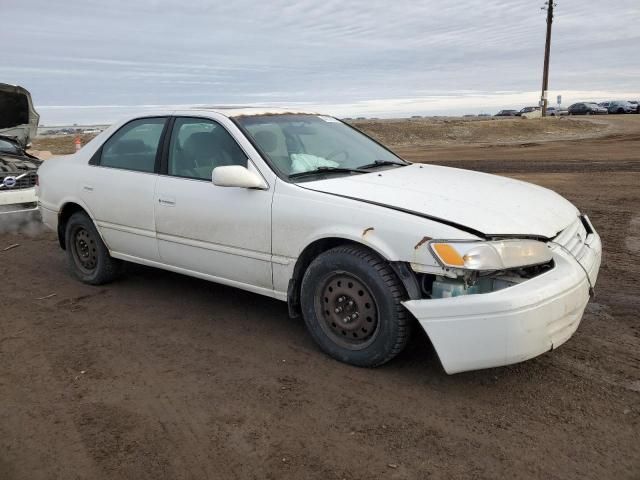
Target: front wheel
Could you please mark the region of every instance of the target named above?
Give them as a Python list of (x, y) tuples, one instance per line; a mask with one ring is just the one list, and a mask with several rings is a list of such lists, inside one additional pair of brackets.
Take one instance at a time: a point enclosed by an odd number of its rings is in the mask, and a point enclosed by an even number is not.
[(122, 262), (111, 257), (108, 251), (91, 219), (83, 212), (77, 212), (70, 217), (67, 223), (65, 231), (65, 240), (68, 265), (76, 278), (85, 283), (93, 285), (99, 285), (113, 281), (120, 274)]
[(332, 357), (348, 364), (365, 367), (375, 367), (387, 362), (401, 352), (409, 339), (411, 323), (409, 315), (401, 304), (404, 297), (404, 289), (397, 277), (386, 262), (376, 254), (360, 246), (344, 245), (332, 249), (318, 256), (310, 265), (304, 275), (301, 288), (301, 302), (304, 319), (310, 334), (323, 351)]

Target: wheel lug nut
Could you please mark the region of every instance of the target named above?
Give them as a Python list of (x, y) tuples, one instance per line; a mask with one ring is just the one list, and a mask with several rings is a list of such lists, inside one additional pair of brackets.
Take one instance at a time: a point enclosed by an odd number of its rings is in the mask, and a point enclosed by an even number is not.
[(351, 300), (348, 302), (348, 306), (353, 306), (354, 303), (353, 300)]
[(339, 307), (335, 308), (335, 313), (339, 313), (343, 310), (342, 307)]
[(347, 316), (343, 318), (343, 322), (346, 323), (348, 323), (350, 321), (350, 317), (348, 316)]
[(357, 319), (359, 315), (357, 312), (355, 312), (351, 315), (351, 319)]
[(338, 302), (340, 303), (344, 302), (345, 299), (344, 296), (342, 296), (338, 298)]

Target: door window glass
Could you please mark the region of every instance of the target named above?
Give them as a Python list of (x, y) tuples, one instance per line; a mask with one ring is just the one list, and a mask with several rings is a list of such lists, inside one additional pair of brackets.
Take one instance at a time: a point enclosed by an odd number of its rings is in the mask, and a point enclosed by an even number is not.
[(130, 122), (124, 126), (105, 142), (100, 161), (101, 166), (145, 172), (154, 172), (156, 156), (166, 118), (144, 118)]
[(197, 118), (176, 118), (173, 128), (168, 163), (168, 175), (190, 178), (211, 180), (213, 169), (220, 166), (236, 165), (247, 166), (247, 157), (227, 130), (215, 121)]

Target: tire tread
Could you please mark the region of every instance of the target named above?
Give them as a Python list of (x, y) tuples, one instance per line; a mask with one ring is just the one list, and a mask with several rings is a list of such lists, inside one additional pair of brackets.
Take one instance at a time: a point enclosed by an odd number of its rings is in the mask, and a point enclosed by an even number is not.
[(411, 317), (401, 303), (406, 297), (406, 293), (404, 287), (395, 273), (384, 259), (374, 252), (363, 246), (348, 244), (338, 246), (326, 251), (321, 255), (342, 254), (346, 254), (357, 258), (371, 267), (376, 271), (385, 284), (393, 300), (398, 330), (393, 347), (388, 351), (386, 355), (376, 362), (366, 366), (372, 368), (385, 364), (396, 356), (404, 349), (408, 342), (410, 337), (413, 323)]

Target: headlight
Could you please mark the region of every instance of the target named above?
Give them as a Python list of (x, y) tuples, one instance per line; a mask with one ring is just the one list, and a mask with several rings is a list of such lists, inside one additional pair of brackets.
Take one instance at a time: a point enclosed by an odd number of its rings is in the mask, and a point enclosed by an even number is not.
[(545, 243), (533, 240), (502, 240), (500, 241), (476, 242), (459, 242), (439, 241), (431, 242), (430, 246), (436, 257), (445, 267), (474, 270), (501, 270), (547, 263), (552, 259), (552, 253)]

